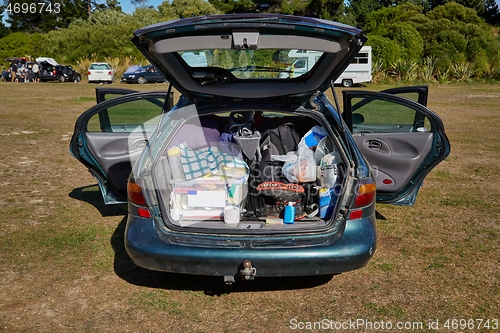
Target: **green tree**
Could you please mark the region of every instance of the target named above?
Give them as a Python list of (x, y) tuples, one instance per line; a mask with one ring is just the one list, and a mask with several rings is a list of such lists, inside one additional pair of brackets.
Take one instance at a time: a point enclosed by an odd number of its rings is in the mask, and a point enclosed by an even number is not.
[(43, 54), (52, 57), (61, 63), (66, 63), (75, 64), (79, 59), (91, 57), (102, 61), (107, 57), (119, 57), (123, 56), (140, 57), (142, 56), (130, 41), (134, 30), (135, 30), (145, 25), (132, 15), (114, 10), (104, 10), (102, 11), (96, 11), (88, 20), (80, 19), (76, 20), (66, 29), (61, 29), (52, 31), (44, 35), (43, 50)]
[(308, 11), (308, 6), (309, 2), (308, 1), (300, 0), (289, 0), (285, 1), (282, 1), (279, 8), (280, 9), (280, 13), (285, 14), (291, 15), (306, 16), (312, 16)]
[(147, 4), (148, 0), (130, 0), (132, 4), (135, 4), (133, 5), (137, 7), (135, 8), (143, 8), (147, 7)]
[(43, 1), (33, 0), (11, 0), (6, 10), (10, 9), (9, 16), (6, 21), (10, 25), (10, 29), (15, 32), (17, 31), (28, 32), (46, 32), (57, 29), (68, 27), (72, 20), (79, 18), (88, 18), (86, 7), (86, 0), (47, 0)]
[(344, 11), (344, 4), (343, 0), (311, 0), (307, 8), (307, 15), (309, 16), (318, 17), (323, 19), (332, 20), (336, 20), (336, 18), (343, 15)]
[(235, 13), (239, 13), (254, 12), (257, 6), (253, 1), (249, 0), (243, 0), (239, 1), (231, 0), (208, 0), (219, 12), (228, 14)]
[(370, 13), (374, 12), (383, 6), (376, 0), (351, 0), (348, 4), (346, 8), (346, 13), (349, 17), (349, 19), (346, 23), (353, 25), (364, 30), (367, 28), (367, 18)]
[(399, 22), (391, 24), (388, 28), (388, 32), (386, 36), (384, 36), (397, 43), (400, 49), (400, 57), (406, 60), (418, 62), (423, 56), (423, 51), (424, 47), (422, 38), (418, 32), (413, 26), (408, 23), (404, 22)]
[(483, 15), (482, 16), (486, 21), (488, 23), (496, 26), (500, 25), (500, 10), (498, 5), (495, 0), (485, 0), (485, 11)]
[(201, 0), (173, 0), (170, 4), (168, 0), (164, 2), (158, 7), (158, 9), (163, 18), (168, 19), (184, 18), (200, 16), (215, 14), (221, 13), (209, 2)]
[(453, 64), (463, 64), (467, 63), (476, 64), (484, 72), (488, 63), (492, 66), (498, 66), (500, 59), (500, 42), (489, 25), (477, 15), (476, 11), (454, 2), (451, 2), (435, 8), (424, 14), (423, 7), (413, 5), (408, 3), (393, 7), (385, 7), (368, 15), (367, 26), (368, 44), (373, 46), (373, 57), (385, 65), (393, 63), (395, 55), (403, 60), (412, 59), (416, 62), (420, 59), (429, 58), (435, 59), (436, 68), (444, 72)]
[(93, 11), (101, 10), (112, 9), (110, 10), (122, 11), (122, 7), (120, 6), (120, 2), (117, 0), (106, 0), (105, 3), (101, 3), (97, 1), (93, 1), (92, 4)]
[(162, 15), (161, 15), (159, 11), (153, 8), (149, 8), (141, 7), (143, 8), (138, 8), (134, 11), (133, 16), (133, 17), (137, 23), (141, 26), (146, 26), (158, 23), (163, 21)]
[(41, 44), (42, 37), (39, 33), (30, 34), (22, 32), (13, 32), (4, 37), (0, 39), (0, 59), (2, 60), (8, 57), (21, 57), (34, 58), (36, 54), (38, 54), (39, 49), (38, 48)]

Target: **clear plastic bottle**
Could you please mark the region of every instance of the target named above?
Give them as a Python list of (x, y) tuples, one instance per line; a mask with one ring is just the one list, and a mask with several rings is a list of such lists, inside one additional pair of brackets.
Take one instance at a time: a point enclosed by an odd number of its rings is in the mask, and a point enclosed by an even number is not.
[(172, 174), (173, 179), (178, 179), (182, 180), (185, 179), (184, 173), (182, 168), (181, 159), (181, 151), (179, 147), (173, 147), (167, 151), (168, 160), (170, 165), (170, 167)]

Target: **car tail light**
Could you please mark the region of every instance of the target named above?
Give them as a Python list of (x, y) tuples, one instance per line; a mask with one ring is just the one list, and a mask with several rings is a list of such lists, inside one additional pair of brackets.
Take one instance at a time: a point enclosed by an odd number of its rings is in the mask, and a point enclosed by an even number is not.
[(90, 75), (91, 75), (91, 72), (89, 70), (87, 74)]
[(147, 203), (142, 191), (142, 189), (139, 184), (136, 183), (134, 178), (130, 177), (127, 184), (127, 188), (128, 200), (132, 203), (139, 206), (144, 206), (138, 208), (138, 213), (140, 217), (150, 218), (151, 216), (150, 210), (147, 207)]
[(112, 75), (112, 72), (110, 71), (108, 71), (108, 75)]
[(348, 219), (358, 219), (362, 217), (363, 213), (363, 208), (372, 204), (373, 204), (376, 198), (376, 186), (371, 178), (367, 178), (362, 180), (360, 185), (358, 186), (358, 190), (356, 196), (355, 201), (351, 209), (351, 212)]
[(54, 77), (55, 76), (57, 72), (56, 71), (55, 69), (53, 72)]

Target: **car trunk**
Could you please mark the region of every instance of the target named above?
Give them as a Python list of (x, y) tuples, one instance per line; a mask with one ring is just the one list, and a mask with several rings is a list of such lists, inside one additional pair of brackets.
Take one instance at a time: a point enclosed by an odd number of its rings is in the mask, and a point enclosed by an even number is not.
[(153, 181), (164, 223), (170, 228), (200, 229), (206, 231), (252, 232), (321, 230), (330, 226), (337, 210), (336, 204), (342, 193), (346, 164), (342, 161), (337, 138), (326, 129), (325, 119), (316, 111), (302, 109), (293, 113), (275, 109), (228, 109), (221, 113), (208, 112), (202, 114), (193, 107), (192, 112), (170, 112), (166, 121), (167, 127), (160, 131), (160, 137), (169, 137), (161, 145), (152, 166)]

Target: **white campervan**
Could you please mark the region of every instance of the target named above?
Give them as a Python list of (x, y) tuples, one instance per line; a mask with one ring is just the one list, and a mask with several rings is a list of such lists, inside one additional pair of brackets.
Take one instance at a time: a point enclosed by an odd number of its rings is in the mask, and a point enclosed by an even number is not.
[[(340, 84), (344, 87), (350, 87), (356, 84), (366, 82), (371, 82), (372, 78), (372, 59), (371, 46), (364, 46), (341, 75), (336, 79), (335, 84)], [(323, 52), (306, 50), (292, 50), (287, 54), (291, 58), (297, 58), (287, 72), (280, 75), (282, 77), (289, 77), (294, 78), (306, 73), (313, 67)]]

